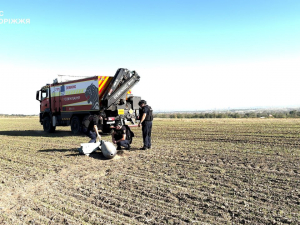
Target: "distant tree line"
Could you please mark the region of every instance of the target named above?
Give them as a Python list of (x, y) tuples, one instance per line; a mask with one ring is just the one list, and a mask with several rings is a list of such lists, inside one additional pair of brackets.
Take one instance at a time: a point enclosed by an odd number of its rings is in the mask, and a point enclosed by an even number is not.
[(17, 114), (0, 114), (0, 117), (27, 117), (38, 116), (36, 115), (31, 115)]
[(275, 111), (255, 112), (247, 112), (243, 113), (231, 112), (224, 112), (194, 113), (156, 113), (154, 114), (154, 118), (300, 118), (300, 111), (294, 110), (290, 111)]

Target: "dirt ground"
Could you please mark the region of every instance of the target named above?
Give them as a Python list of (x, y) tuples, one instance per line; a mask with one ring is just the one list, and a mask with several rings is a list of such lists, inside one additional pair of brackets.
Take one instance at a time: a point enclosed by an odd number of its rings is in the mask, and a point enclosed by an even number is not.
[[(1, 145), (0, 158), (0, 224), (300, 224), (300, 119), (186, 119), (182, 120), (158, 119), (154, 121), (152, 143), (153, 149), (144, 151), (139, 149), (142, 145), (141, 128), (132, 128), (136, 136), (131, 150), (118, 151), (118, 155), (113, 160), (106, 160), (99, 151), (89, 156), (79, 155), (77, 150), (81, 143), (89, 141), (85, 136), (72, 136), (69, 127), (58, 127), (55, 134), (44, 134), (36, 116), (31, 118), (0, 118), (0, 141)], [(110, 141), (110, 136), (103, 136), (104, 140)]]

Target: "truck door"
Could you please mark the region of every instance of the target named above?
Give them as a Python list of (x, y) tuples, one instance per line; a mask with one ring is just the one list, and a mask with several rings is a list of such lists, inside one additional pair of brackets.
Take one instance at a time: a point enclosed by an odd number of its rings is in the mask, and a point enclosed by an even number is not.
[(40, 99), (41, 97), (41, 106), (40, 104), (41, 108), (41, 112), (44, 112), (46, 108), (49, 108), (50, 107), (49, 96), (49, 88), (44, 88), (46, 89), (42, 89), (41, 92)]

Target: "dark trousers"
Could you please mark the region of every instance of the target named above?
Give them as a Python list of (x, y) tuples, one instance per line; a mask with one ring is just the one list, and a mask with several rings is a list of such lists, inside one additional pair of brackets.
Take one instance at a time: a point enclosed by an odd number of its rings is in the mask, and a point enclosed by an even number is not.
[(142, 127), (143, 139), (144, 147), (150, 148), (151, 146), (151, 137), (152, 125), (152, 121), (145, 121), (142, 123)]
[(96, 143), (96, 140), (97, 136), (96, 132), (89, 130), (85, 127), (83, 127), (82, 130), (82, 132), (90, 138), (92, 139), (88, 142), (91, 143)]
[(127, 148), (128, 148), (130, 143), (129, 140), (123, 140), (117, 143), (118, 148), (119, 147), (122, 147), (120, 146)]

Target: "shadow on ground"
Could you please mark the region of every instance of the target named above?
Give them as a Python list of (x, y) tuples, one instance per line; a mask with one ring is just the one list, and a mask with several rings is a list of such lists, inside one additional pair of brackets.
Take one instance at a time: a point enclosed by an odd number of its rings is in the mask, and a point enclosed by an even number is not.
[[(79, 157), (77, 156), (84, 157), (90, 157), (95, 159), (104, 160), (110, 160), (106, 158), (105, 158), (101, 152), (100, 150), (93, 152), (88, 156), (87, 155), (79, 154), (79, 152), (77, 148), (72, 148), (74, 149), (47, 149), (39, 150), (37, 151), (41, 153), (52, 152), (73, 152), (69, 154), (64, 155), (67, 157)], [(119, 155), (119, 152), (116, 154)]]
[[(74, 148), (72, 149), (50, 149), (38, 150), (38, 152), (72, 152), (76, 153), (74, 152), (78, 153), (78, 149)], [(71, 154), (74, 155), (80, 155), (78, 154)]]
[(34, 136), (45, 137), (59, 137), (74, 136), (71, 131), (57, 131), (54, 133), (47, 133), (43, 131), (39, 130), (29, 130), (19, 131), (15, 130), (17, 131), (0, 131), (0, 135), (13, 136), (29, 136), (36, 137)]
[[(68, 152), (71, 154), (67, 154), (64, 156), (69, 157), (76, 156), (76, 157), (80, 156), (81, 157), (89, 157), (100, 160), (111, 160), (109, 159), (104, 157), (104, 156), (101, 151), (102, 150), (97, 150), (93, 152), (88, 156), (86, 155), (80, 154), (78, 148), (73, 148), (69, 149), (47, 149), (39, 150), (37, 151), (41, 153), (54, 152), (58, 152), (62, 153), (64, 152)], [(136, 148), (133, 148), (130, 150), (121, 149), (123, 150), (117, 150), (117, 154), (116, 155), (120, 157), (124, 157), (129, 154), (125, 153), (128, 152), (130, 152), (140, 150)]]
[[(41, 130), (26, 130), (22, 131), (17, 130), (13, 131), (0, 131), (0, 135), (11, 136), (21, 136), (44, 137), (60, 137), (79, 136), (86, 136), (83, 134), (75, 135), (70, 131), (56, 131), (53, 133), (47, 133)], [(111, 136), (108, 134), (101, 134), (102, 137)]]
[[(90, 157), (95, 159), (102, 160), (113, 160), (105, 157), (104, 156), (100, 150), (98, 150), (94, 152), (89, 155), (90, 156), (80, 155), (81, 156)], [(124, 157), (125, 155), (125, 153), (126, 149), (125, 151), (121, 150), (118, 150), (116, 156)], [(77, 156), (80, 154), (69, 154), (71, 155), (66, 155), (69, 156)]]

